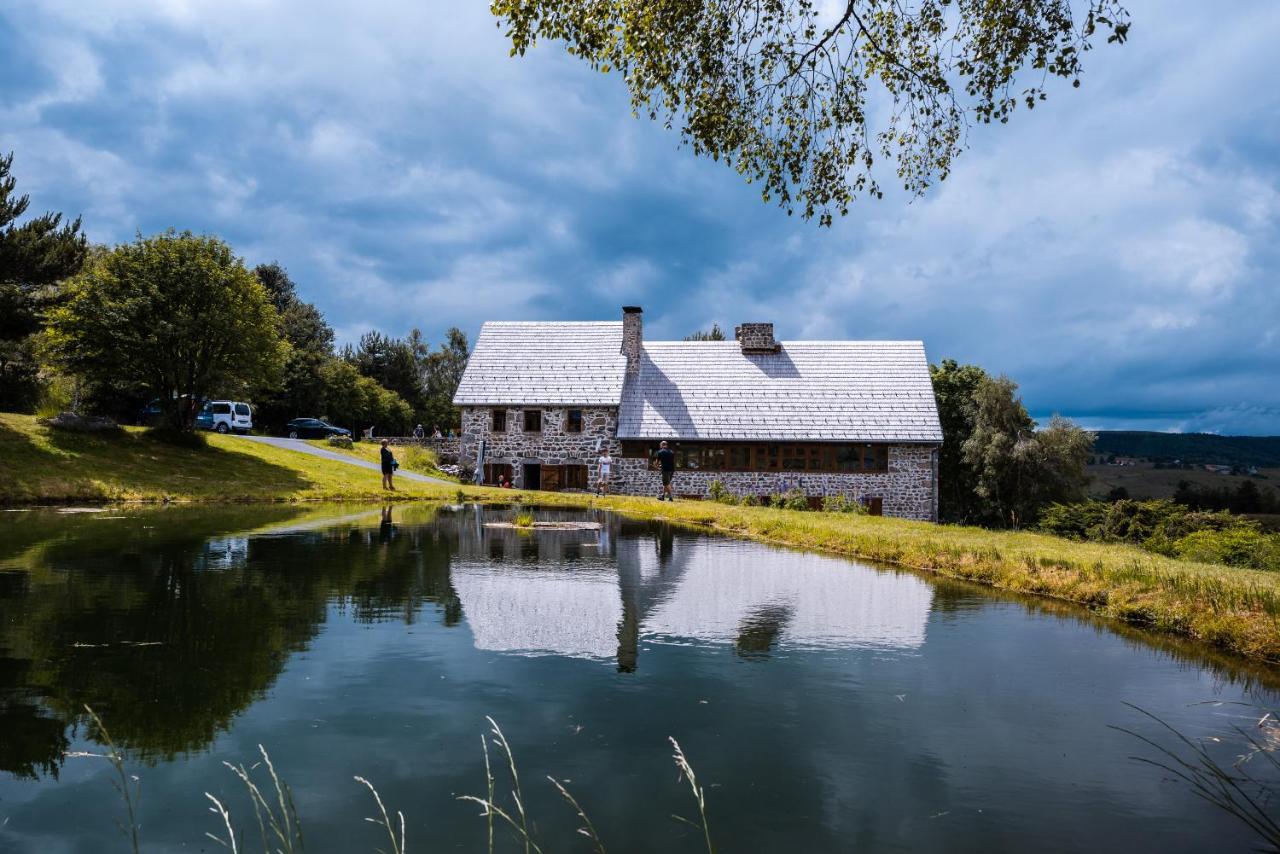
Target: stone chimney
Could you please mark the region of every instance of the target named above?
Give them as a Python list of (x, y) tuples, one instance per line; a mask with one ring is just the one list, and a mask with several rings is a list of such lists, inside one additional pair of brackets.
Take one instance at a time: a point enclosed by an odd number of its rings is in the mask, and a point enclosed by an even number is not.
[(742, 353), (775, 353), (781, 350), (781, 345), (774, 339), (773, 323), (743, 323), (735, 328), (735, 338), (740, 344)]
[(642, 308), (638, 306), (623, 306), (623, 333), (622, 352), (626, 357), (626, 372), (631, 375), (639, 374), (641, 354), (643, 340), (642, 325)]

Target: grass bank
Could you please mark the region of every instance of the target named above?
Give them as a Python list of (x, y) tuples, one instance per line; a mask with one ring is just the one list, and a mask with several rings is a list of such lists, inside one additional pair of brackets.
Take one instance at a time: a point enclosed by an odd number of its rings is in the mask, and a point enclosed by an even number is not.
[[(402, 471), (407, 471), (457, 482), (458, 479), (440, 470), (434, 453), (412, 445), (395, 446), (391, 449), (400, 463)], [(368, 462), (380, 462), (380, 443), (376, 440), (355, 442), (350, 449), (331, 445), (325, 440), (306, 440), (308, 444), (324, 450), (349, 456)]]
[[(780, 544), (887, 563), (997, 587), (1077, 603), (1104, 617), (1201, 642), (1257, 660), (1280, 664), (1280, 574), (1171, 559), (1123, 545), (1076, 542), (1045, 535), (937, 525), (886, 518), (728, 506), (709, 502), (660, 503), (650, 498), (591, 496), (401, 482), (397, 498), (507, 502), (518, 500), (542, 506), (597, 508)], [(112, 500), (386, 500), (378, 473), (339, 462), (213, 434), (206, 449), (186, 449), (160, 443), (133, 429), (110, 437), (71, 434), (40, 427), (32, 417), (0, 414), (0, 502), (19, 503)]]
[[(41, 427), (31, 415), (0, 414), (0, 504), (118, 501), (383, 500), (380, 474), (338, 462), (214, 433), (205, 434), (205, 447), (180, 447), (154, 439), (138, 427), (105, 434), (76, 433)], [(398, 494), (412, 498), (440, 498), (441, 491), (403, 479), (398, 482)]]

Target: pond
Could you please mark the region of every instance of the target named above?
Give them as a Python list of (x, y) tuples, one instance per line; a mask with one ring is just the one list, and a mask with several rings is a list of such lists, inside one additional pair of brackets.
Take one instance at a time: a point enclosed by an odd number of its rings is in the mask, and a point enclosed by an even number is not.
[[(706, 850), (701, 831), (671, 816), (698, 821), (698, 806), (674, 767), (668, 736), (679, 740), (706, 792), (708, 826), (719, 851), (1249, 850), (1257, 842), (1243, 824), (1196, 797), (1185, 783), (1131, 757), (1153, 753), (1117, 726), (1169, 743), (1170, 733), (1125, 704), (1149, 710), (1229, 763), (1245, 750), (1239, 732), (1278, 700), (1272, 673), (1098, 623), (1080, 611), (906, 572), (611, 516), (545, 511), (538, 518), (599, 522), (598, 529), (521, 531), (492, 524), (512, 518), (503, 507), (248, 506), (0, 512), (0, 851), (101, 852), (130, 850), (116, 823), (125, 813), (107, 761), (67, 753), (103, 751), (82, 707), (98, 712), (138, 780), (138, 820), (144, 851), (221, 850), (205, 833), (226, 835), (204, 792), (222, 800), (251, 852), (262, 849), (246, 790), (222, 762), (255, 764), (260, 743), (292, 788), (308, 852), (346, 852), (388, 847), (371, 795), (353, 777), (369, 778), (390, 810), (404, 812), (409, 851), (485, 850), (487, 829), (478, 806), (457, 798), (487, 793), (482, 739), (491, 715), (512, 743), (532, 826), (546, 851), (591, 851), (576, 815), (545, 778), (566, 781), (611, 852)], [(513, 810), (498, 753), (491, 747), (499, 799)], [(499, 827), (497, 850), (523, 850)]]

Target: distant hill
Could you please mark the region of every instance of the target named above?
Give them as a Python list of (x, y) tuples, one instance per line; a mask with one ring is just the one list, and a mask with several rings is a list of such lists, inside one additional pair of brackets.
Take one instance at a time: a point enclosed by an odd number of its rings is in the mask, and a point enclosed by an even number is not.
[(1094, 454), (1146, 458), (1155, 461), (1171, 461), (1177, 459), (1187, 463), (1251, 466), (1266, 468), (1280, 467), (1280, 436), (1261, 437), (1251, 436), (1228, 436), (1200, 433), (1170, 433), (1135, 431), (1098, 431)]

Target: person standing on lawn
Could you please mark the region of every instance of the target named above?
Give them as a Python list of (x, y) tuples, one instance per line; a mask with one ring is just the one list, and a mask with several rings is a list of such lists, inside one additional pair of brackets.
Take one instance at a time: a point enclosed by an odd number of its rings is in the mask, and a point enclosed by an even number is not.
[(660, 448), (656, 456), (659, 463), (662, 478), (663, 490), (658, 500), (674, 501), (672, 490), (672, 484), (675, 468), (675, 456), (668, 446), (668, 442), (664, 440), (660, 444)]
[(602, 447), (600, 451), (600, 456), (598, 460), (599, 467), (597, 487), (598, 494), (603, 495), (608, 495), (609, 484), (613, 460), (608, 451), (608, 447)]
[(397, 466), (397, 462), (393, 454), (389, 448), (389, 440), (384, 438), (381, 442), (380, 457), (382, 476), (382, 484), (384, 489), (395, 491), (393, 480), (394, 472)]

